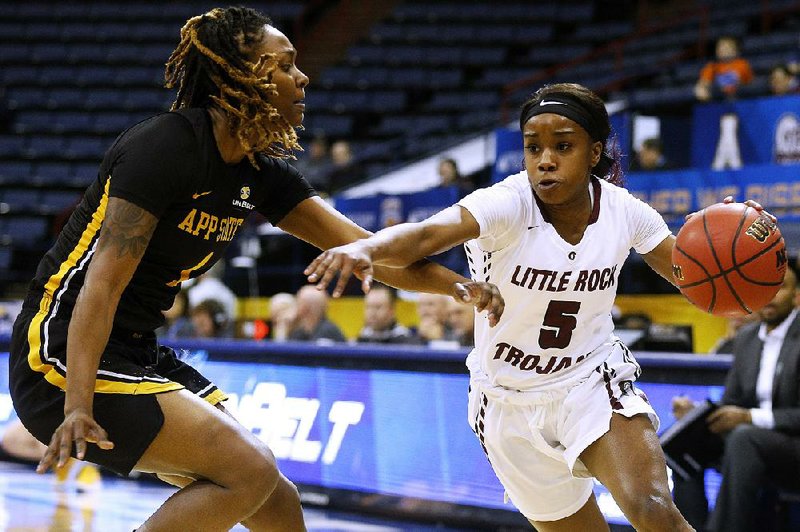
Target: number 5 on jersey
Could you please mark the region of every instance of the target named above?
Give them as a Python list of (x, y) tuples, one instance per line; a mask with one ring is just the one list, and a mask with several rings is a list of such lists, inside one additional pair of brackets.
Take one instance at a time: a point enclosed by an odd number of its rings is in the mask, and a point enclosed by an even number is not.
[(581, 302), (575, 301), (563, 301), (553, 300), (549, 304), (544, 317), (538, 340), (539, 346), (543, 349), (555, 348), (560, 349), (566, 348), (569, 344), (571, 340), (573, 332), (577, 325), (577, 321), (576, 316), (581, 306)]

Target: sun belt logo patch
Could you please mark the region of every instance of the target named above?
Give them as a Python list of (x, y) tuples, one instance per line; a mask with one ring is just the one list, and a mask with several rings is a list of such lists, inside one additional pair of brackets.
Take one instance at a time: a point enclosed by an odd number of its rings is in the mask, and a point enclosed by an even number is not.
[(250, 195), (250, 187), (248, 186), (243, 186), (240, 190), (240, 197), (243, 201), (244, 200), (248, 199)]

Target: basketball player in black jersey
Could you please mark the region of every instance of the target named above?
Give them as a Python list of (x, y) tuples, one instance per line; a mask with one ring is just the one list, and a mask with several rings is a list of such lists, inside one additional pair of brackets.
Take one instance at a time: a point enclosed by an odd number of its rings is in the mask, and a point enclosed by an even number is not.
[[(151, 472), (182, 488), (170, 498), (138, 530), (227, 530), (240, 521), (253, 530), (305, 530), (297, 489), (278, 471), (273, 454), (261, 441), (224, 412), (224, 393), (191, 367), (179, 361), (172, 349), (159, 345), (152, 331), (162, 323), (162, 311), (169, 308), (182, 282), (204, 273), (220, 258), (248, 215), (255, 209), (285, 231), (324, 249), (365, 237), (369, 234), (320, 200), (302, 176), (284, 160), (298, 147), (295, 128), (302, 124), (307, 77), (295, 66), (296, 50), (265, 16), (248, 8), (216, 9), (188, 21), (181, 31), (181, 41), (166, 65), (167, 86), (179, 88), (172, 111), (147, 119), (122, 133), (106, 154), (97, 177), (51, 249), (41, 261), (13, 332), (10, 365), (11, 393), (18, 416), (35, 437), (49, 446), (37, 470), (63, 465), (71, 455), (97, 463), (125, 475), (132, 470)], [(489, 311), (495, 321), (502, 312), (503, 302), (494, 286), (470, 281), (433, 263), (419, 262), (406, 269), (384, 269), (375, 276), (396, 287), (448, 294)]]

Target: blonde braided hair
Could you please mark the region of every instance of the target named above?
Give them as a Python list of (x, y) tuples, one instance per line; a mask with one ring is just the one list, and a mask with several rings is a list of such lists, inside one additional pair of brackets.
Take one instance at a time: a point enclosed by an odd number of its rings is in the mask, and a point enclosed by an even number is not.
[[(264, 54), (255, 64), (247, 58), (245, 52), (260, 41), (263, 36), (263, 26), (272, 24), (269, 18), (252, 9), (240, 7), (214, 8), (206, 14), (190, 18), (181, 30), (181, 40), (167, 61), (165, 71), (166, 88), (178, 87), (178, 92), (171, 110), (192, 107), (218, 107), (228, 120), (231, 135), (238, 139), (252, 165), (259, 168), (255, 158), (257, 153), (279, 158), (294, 158), (292, 151), (303, 150), (299, 145), (296, 131), (269, 102), (269, 97), (277, 95), (276, 85), (270, 81), (277, 66), (275, 54)], [(266, 73), (265, 77), (258, 75), (263, 69)]]

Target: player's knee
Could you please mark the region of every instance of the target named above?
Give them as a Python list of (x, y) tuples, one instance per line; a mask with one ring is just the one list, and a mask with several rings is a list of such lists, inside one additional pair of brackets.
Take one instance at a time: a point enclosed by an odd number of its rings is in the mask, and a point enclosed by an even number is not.
[(627, 517), (636, 528), (642, 530), (679, 530), (674, 526), (681, 521), (680, 515), (671, 498), (668, 493), (664, 494), (659, 492), (643, 493), (640, 492), (628, 505)]
[(255, 499), (260, 500), (259, 505), (274, 491), (280, 479), (280, 474), (273, 454), (267, 446), (260, 442), (248, 442), (249, 449), (243, 454), (239, 469), (239, 486), (245, 490)]

